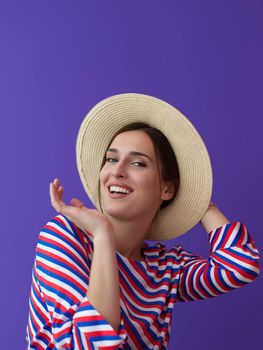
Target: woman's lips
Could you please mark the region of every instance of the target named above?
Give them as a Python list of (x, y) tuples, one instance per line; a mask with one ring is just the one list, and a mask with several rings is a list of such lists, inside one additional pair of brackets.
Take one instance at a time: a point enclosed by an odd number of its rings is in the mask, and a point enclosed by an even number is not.
[[(116, 199), (116, 198), (118, 199), (125, 198), (131, 195), (133, 191), (129, 189), (130, 193), (116, 192), (113, 191), (112, 193), (109, 188), (114, 185), (112, 185), (110, 186), (108, 186), (108, 193), (110, 197)], [(117, 186), (115, 185), (113, 186), (119, 187), (126, 188), (127, 190), (127, 187), (121, 186)]]
[(120, 193), (111, 193), (109, 190), (109, 196), (112, 198), (125, 198), (131, 195), (131, 192), (130, 194)]

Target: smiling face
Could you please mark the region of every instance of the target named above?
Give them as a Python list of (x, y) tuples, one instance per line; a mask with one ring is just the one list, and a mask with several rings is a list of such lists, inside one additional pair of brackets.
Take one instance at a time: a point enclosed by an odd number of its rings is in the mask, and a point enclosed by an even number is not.
[(134, 130), (124, 132), (116, 136), (106, 153), (106, 161), (100, 172), (100, 187), (102, 203), (106, 214), (120, 220), (147, 220), (152, 221), (162, 201), (170, 199), (172, 196), (167, 190), (169, 186), (160, 178), (160, 174), (158, 167), (157, 160), (153, 144), (149, 136), (141, 130)]

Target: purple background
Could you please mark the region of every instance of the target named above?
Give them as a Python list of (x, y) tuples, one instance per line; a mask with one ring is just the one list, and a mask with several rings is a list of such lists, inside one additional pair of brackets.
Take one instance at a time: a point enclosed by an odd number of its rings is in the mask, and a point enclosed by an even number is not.
[[(208, 147), (214, 171), (214, 200), (229, 219), (245, 222), (258, 248), (262, 251), (262, 144), (262, 88), (263, 74), (262, 26), (263, 10), (262, 1), (252, 0), (153, 1), (141, 0), (79, 1), (68, 0), (20, 1), (0, 1), (0, 108), (1, 126), (0, 130), (1, 170), (1, 283), (1, 350), (26, 349), (25, 334), (28, 312), (28, 300), (35, 246), (40, 229), (55, 213), (49, 202), (49, 182), (58, 176), (65, 187), (65, 200), (75, 197), (88, 203), (77, 172), (75, 157), (75, 145), (78, 128), (87, 111), (100, 100), (113, 94), (127, 92), (141, 92), (159, 97), (174, 105), (186, 115), (198, 129)], [(262, 332), (262, 275), (256, 281), (232, 292), (214, 299), (176, 304), (169, 349), (236, 350), (259, 349), (263, 347)], [(185, 249), (208, 256), (207, 234), (197, 226), (187, 234), (168, 244), (182, 243)]]

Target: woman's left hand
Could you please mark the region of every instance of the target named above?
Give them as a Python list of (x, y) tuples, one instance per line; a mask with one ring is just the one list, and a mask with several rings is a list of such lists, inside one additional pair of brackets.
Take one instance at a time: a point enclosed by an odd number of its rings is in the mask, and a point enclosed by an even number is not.
[(111, 224), (108, 218), (105, 214), (101, 213), (96, 209), (90, 209), (85, 206), (81, 201), (75, 198), (71, 199), (70, 204), (72, 205), (66, 205), (63, 199), (64, 188), (60, 185), (60, 181), (56, 178), (50, 185), (50, 195), (51, 203), (53, 207), (56, 211), (69, 218), (73, 222), (83, 229), (89, 231), (94, 237), (98, 231), (102, 231), (109, 232), (112, 228)]

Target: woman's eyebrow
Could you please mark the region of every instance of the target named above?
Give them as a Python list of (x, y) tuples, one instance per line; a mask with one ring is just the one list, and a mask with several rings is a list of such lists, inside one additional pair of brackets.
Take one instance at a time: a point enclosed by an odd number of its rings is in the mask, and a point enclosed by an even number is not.
[[(132, 151), (128, 153), (130, 154), (128, 155), (137, 156), (142, 156), (148, 158), (152, 163), (152, 159), (147, 155), (141, 152), (136, 151)], [(119, 153), (119, 151), (115, 148), (110, 148), (106, 151), (108, 152)]]

